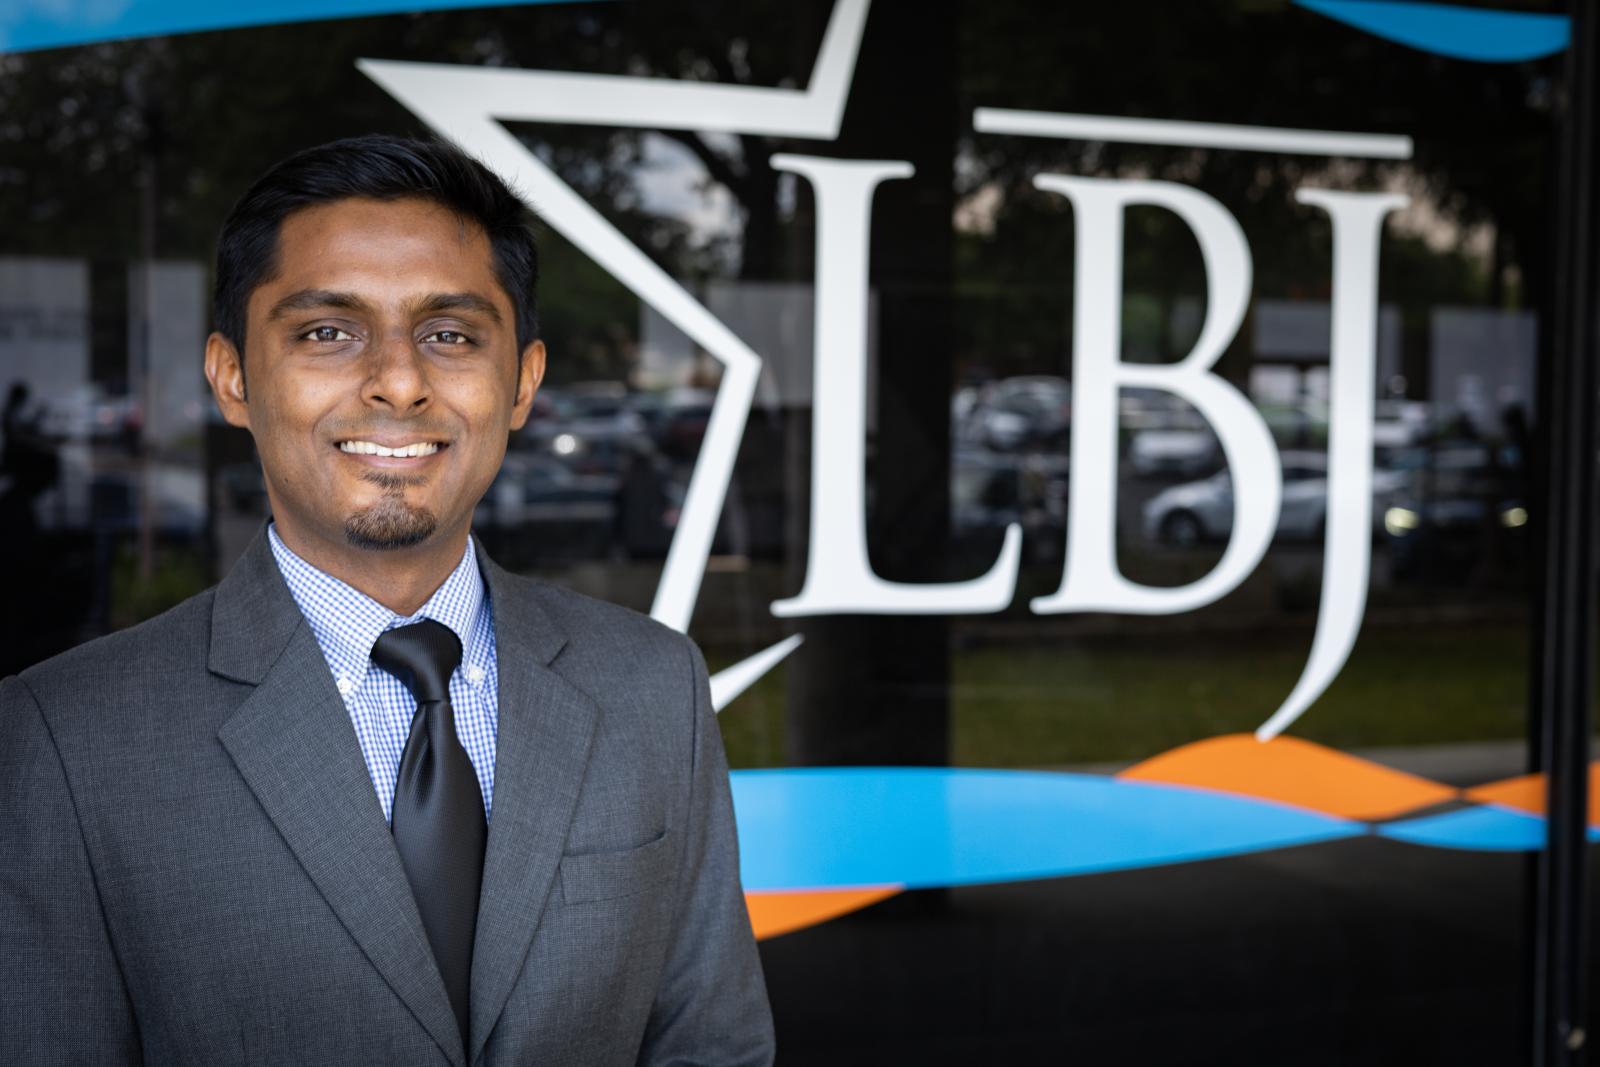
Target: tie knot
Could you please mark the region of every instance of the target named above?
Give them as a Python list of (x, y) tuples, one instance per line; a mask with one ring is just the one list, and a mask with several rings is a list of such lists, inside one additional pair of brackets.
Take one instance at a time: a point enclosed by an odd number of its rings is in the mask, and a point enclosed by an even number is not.
[(449, 680), (461, 660), (462, 650), (459, 638), (450, 628), (432, 619), (424, 619), (418, 622), (389, 630), (379, 636), (371, 652), (372, 663), (404, 682), (419, 704), (449, 699)]

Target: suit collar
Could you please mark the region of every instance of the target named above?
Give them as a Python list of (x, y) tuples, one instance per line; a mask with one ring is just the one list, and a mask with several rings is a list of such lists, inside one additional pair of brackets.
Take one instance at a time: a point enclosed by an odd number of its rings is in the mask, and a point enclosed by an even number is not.
[(237, 563), (221, 581), (214, 595), (208, 668), (219, 675), (248, 684), (260, 684), (304, 620), (273, 558), (263, 524)]
[(473, 546), (490, 596), (496, 632), (497, 647), (502, 646), (509, 640), (519, 646), (521, 651), (543, 665), (549, 665), (566, 645), (567, 637), (555, 620), (542, 606), (537, 583), (511, 574), (492, 560), (486, 553), (478, 539), (474, 537)]

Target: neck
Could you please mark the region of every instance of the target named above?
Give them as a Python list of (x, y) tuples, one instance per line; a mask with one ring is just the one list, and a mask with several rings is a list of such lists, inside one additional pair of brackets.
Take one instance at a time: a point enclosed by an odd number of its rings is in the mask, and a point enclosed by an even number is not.
[(344, 582), (401, 617), (413, 615), (438, 590), (460, 562), (466, 550), (469, 530), (465, 525), (454, 531), (438, 531), (421, 544), (400, 549), (363, 549), (306, 536), (302, 532), (275, 519), (274, 524), (279, 537), (289, 549), (312, 566)]

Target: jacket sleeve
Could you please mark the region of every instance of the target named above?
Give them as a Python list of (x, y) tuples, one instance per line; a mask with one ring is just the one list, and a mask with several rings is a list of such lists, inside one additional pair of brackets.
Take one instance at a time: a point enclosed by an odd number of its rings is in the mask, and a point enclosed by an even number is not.
[(711, 705), (707, 669), (698, 648), (685, 638), (690, 664), (694, 740), (691, 794), (684, 856), (678, 876), (678, 911), (671, 945), (637, 1062), (661, 1067), (771, 1064), (775, 1054), (772, 1022), (763, 975), (739, 878), (739, 859), (727, 765), (717, 721)]
[(19, 678), (0, 681), (0, 900), (0, 1060), (7, 1064), (138, 1064), (142, 1058), (130, 998), (111, 942), (63, 763), (37, 700)]

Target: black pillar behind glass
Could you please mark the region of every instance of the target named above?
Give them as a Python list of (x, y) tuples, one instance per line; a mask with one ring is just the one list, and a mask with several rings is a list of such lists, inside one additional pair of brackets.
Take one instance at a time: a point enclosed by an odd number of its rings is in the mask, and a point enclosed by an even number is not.
[(1587, 798), (1594, 631), (1596, 466), (1600, 443), (1597, 427), (1597, 309), (1600, 303), (1600, 204), (1595, 153), (1600, 110), (1597, 63), (1600, 59), (1600, 20), (1592, 2), (1573, 3), (1559, 190), (1556, 287), (1550, 379), (1548, 512), (1543, 531), (1545, 560), (1538, 662), (1541, 759), (1547, 773), (1548, 839), (1539, 859), (1535, 951), (1535, 1064), (1572, 1065), (1586, 1063), (1586, 968), (1590, 950), (1586, 909), (1588, 871)]
[[(957, 13), (951, 3), (873, 5), (840, 140), (819, 150), (845, 158), (909, 161), (916, 175), (880, 184), (874, 202), (870, 279), (876, 299), (876, 432), (868, 442), (869, 540), (873, 568), (885, 579), (907, 581), (948, 580), (951, 344), (950, 313), (953, 183), (956, 131)], [(949, 752), (948, 621), (942, 617), (887, 615), (806, 619), (798, 626), (806, 639), (788, 673), (788, 754), (792, 764), (943, 764)], [(791, 470), (808, 470), (808, 457), (794, 456)], [(805, 545), (794, 543), (795, 560), (804, 560)]]

